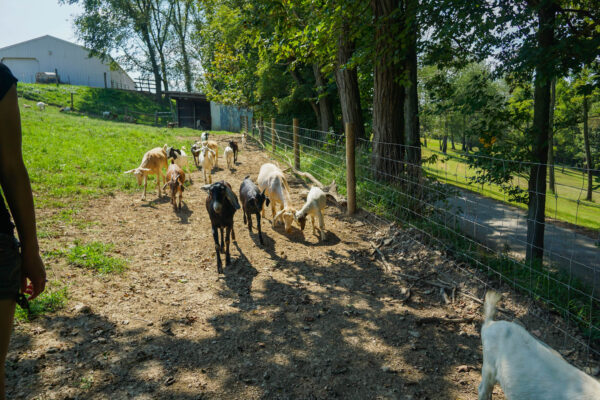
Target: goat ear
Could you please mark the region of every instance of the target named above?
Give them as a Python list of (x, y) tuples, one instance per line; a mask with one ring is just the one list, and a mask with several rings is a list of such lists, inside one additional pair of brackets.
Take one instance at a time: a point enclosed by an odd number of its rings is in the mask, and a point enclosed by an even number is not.
[(142, 167), (138, 168), (138, 170), (146, 172), (151, 171), (149, 168), (140, 168)]
[(236, 196), (233, 192), (229, 187), (226, 187), (226, 195), (230, 202), (234, 207), (236, 210), (241, 208), (238, 201)]
[(200, 188), (203, 190), (207, 192), (210, 192), (210, 189), (212, 185), (210, 184), (208, 185), (204, 185)]
[[(270, 203), (270, 199), (269, 198), (265, 196), (265, 205), (268, 207)], [(263, 192), (264, 194), (264, 191)]]
[(125, 170), (124, 174), (130, 174), (134, 172), (136, 170), (134, 169), (126, 171)]
[(166, 190), (165, 189), (167, 185), (167, 183), (165, 183), (162, 188), (162, 190)]

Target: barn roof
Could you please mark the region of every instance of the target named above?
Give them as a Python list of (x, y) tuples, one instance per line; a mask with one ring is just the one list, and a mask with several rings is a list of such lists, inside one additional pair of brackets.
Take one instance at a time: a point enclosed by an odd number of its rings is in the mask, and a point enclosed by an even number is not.
[(208, 100), (205, 94), (194, 92), (169, 91), (165, 92), (164, 93), (164, 94), (172, 99), (179, 100), (202, 100), (206, 101)]

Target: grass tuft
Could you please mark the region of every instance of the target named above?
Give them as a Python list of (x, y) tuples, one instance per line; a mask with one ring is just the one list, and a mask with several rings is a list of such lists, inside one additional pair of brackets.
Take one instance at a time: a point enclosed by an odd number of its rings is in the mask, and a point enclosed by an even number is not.
[(112, 244), (107, 244), (99, 242), (93, 242), (86, 244), (82, 244), (77, 240), (74, 246), (64, 254), (70, 264), (77, 267), (92, 270), (100, 274), (119, 273), (123, 272), (127, 266), (127, 262), (123, 259), (106, 254), (114, 247)]
[(41, 295), (29, 303), (30, 311), (29, 316), (26, 310), (17, 305), (15, 315), (16, 321), (23, 322), (27, 322), (32, 320), (41, 315), (58, 311), (65, 306), (68, 298), (68, 288), (57, 282), (52, 282)]

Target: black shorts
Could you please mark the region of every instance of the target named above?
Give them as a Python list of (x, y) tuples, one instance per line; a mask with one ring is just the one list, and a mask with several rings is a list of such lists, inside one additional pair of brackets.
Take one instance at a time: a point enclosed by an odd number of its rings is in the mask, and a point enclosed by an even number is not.
[(21, 257), (19, 249), (20, 245), (16, 238), (12, 235), (2, 234), (0, 232), (0, 300), (11, 299), (16, 299), (20, 291), (21, 277)]

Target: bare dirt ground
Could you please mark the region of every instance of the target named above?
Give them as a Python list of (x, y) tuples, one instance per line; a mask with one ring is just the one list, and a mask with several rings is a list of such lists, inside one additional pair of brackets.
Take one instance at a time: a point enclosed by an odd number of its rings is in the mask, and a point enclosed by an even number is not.
[[(157, 199), (155, 191), (148, 191), (148, 201), (140, 202), (141, 192), (95, 200), (79, 217), (91, 223), (60, 227), (60, 238), (41, 241), (44, 251), (67, 247), (77, 240), (113, 243), (115, 255), (129, 259), (129, 269), (121, 275), (99, 276), (59, 260), (50, 265), (50, 279), (68, 283), (70, 301), (64, 310), (16, 326), (8, 357), (7, 386), (9, 399), (328, 399), (476, 399), (482, 358), (479, 332), (481, 321), (480, 304), (460, 293), (468, 291), (482, 298), (485, 290), (483, 274), (470, 269), (465, 275), (440, 254), (417, 243), (419, 233), (372, 225), (364, 211), (351, 219), (334, 206), (326, 209), (327, 238), (321, 244), (310, 228), (287, 235), (281, 225), (272, 228), (270, 210), (262, 224), (265, 246), (243, 224), (241, 211), (235, 214), (236, 241), (232, 243), (232, 264), (218, 280), (210, 225), (204, 203), (202, 172), (193, 171), (193, 183), (184, 193), (184, 209), (176, 214), (167, 198)], [(583, 352), (567, 347), (564, 334), (548, 325), (548, 321), (561, 325), (562, 321), (506, 290), (504, 318), (517, 318), (552, 346), (573, 358), (583, 358)], [(228, 180), (236, 192), (246, 174), (255, 179), (262, 164), (270, 160), (268, 155), (252, 146), (240, 153), (235, 172), (219, 169), (215, 178)], [(293, 203), (299, 208), (302, 203), (301, 193), (309, 187), (290, 175)], [(442, 299), (439, 287), (430, 282), (458, 287), (454, 297), (448, 290), (449, 304)], [(378, 243), (392, 267), (386, 269), (369, 242)], [(497, 386), (495, 398), (504, 398)], [(222, 147), (229, 138), (219, 136)], [(547, 315), (541, 319), (531, 314)]]

